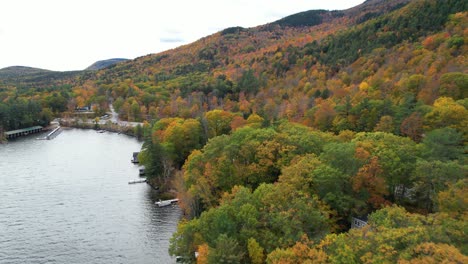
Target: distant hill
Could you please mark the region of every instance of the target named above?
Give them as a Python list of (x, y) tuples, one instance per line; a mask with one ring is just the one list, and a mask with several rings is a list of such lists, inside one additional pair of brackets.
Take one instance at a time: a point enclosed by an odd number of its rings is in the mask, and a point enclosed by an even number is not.
[(0, 69), (0, 89), (2, 85), (10, 85), (18, 87), (40, 88), (49, 87), (71, 83), (75, 80), (77, 76), (84, 76), (86, 75), (84, 71), (67, 71), (63, 72), (59, 71), (54, 71), (36, 68), (23, 66), (13, 66)]
[(12, 67), (8, 67), (0, 69), (0, 78), (13, 78), (20, 77), (28, 75), (38, 74), (51, 72), (52, 71), (48, 70), (37, 68), (22, 66), (10, 66)]
[(121, 62), (126, 61), (129, 59), (119, 58), (113, 58), (113, 59), (97, 61), (83, 71), (54, 71), (24, 66), (12, 66), (0, 69), (0, 83), (4, 85), (10, 85), (24, 87), (34, 87), (39, 88), (48, 87), (79, 82), (76, 78), (80, 76), (84, 79), (88, 79), (94, 74), (92, 71), (103, 69)]
[(98, 70), (109, 67), (110, 66), (116, 64), (120, 62), (126, 61), (129, 59), (119, 58), (112, 58), (114, 59), (102, 60), (98, 61), (94, 63), (85, 69), (86, 70)]

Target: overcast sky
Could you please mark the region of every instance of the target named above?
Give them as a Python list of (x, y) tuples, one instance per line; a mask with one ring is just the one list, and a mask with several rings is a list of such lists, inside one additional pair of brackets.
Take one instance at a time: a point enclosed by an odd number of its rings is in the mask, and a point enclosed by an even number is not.
[(202, 37), (232, 26), (252, 27), (264, 24), (295, 13), (313, 9), (342, 10), (358, 5), (365, 0), (169, 0), (165, 1), (159, 0), (0, 0), (0, 68), (20, 65), (60, 71), (81, 70), (98, 60), (113, 58), (126, 58), (131, 59), (141, 56), (162, 51), (192, 42)]

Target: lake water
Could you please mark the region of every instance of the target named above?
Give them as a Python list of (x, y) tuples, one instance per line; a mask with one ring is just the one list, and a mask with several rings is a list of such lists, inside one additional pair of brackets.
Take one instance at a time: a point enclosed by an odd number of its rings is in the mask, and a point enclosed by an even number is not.
[(154, 205), (158, 195), (146, 183), (128, 185), (129, 181), (138, 179), (138, 167), (130, 162), (132, 152), (140, 150), (141, 143), (131, 137), (109, 133), (98, 133), (92, 130), (69, 129), (64, 131), (53, 140), (35, 140), (42, 135), (38, 134), (0, 145), (0, 264), (17, 263), (172, 263), (176, 262), (167, 254), (169, 241), (181, 216), (181, 210), (175, 206), (159, 208)]

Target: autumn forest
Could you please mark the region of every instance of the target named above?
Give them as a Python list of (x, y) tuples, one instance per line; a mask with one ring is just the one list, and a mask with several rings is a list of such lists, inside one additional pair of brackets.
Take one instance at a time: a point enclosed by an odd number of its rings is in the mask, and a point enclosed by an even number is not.
[[(369, 0), (358, 6), (344, 11), (312, 10), (293, 15), (271, 23), (253, 28), (232, 27), (175, 49), (118, 63), (103, 69), (72, 72), (55, 72), (29, 69), (17, 70), (0, 70), (0, 139), (5, 131), (36, 125), (45, 125), (55, 117), (71, 117), (77, 108), (89, 106), (98, 117), (107, 112), (111, 103), (121, 119), (143, 123), (130, 132), (145, 142), (139, 157), (153, 183), (168, 193), (175, 189), (184, 215), (171, 241), (170, 253), (191, 263), (468, 263), (467, 141), (468, 129), (468, 2), (456, 0)], [(356, 217), (369, 223), (361, 228), (350, 228)]]

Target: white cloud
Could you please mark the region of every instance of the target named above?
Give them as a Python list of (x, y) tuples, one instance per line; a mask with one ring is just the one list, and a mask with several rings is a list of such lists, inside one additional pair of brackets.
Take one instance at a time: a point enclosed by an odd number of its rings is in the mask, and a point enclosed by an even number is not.
[(229, 1), (209, 0), (169, 0), (165, 1), (145, 0), (17, 0), (0, 2), (0, 68), (15, 65), (24, 65), (55, 70), (73, 70), (82, 69), (99, 60), (117, 57), (133, 58), (171, 48), (194, 41), (202, 37), (228, 27), (236, 26), (251, 27), (267, 23), (291, 14), (312, 9), (345, 9), (363, 2), (363, 0), (330, 0), (326, 1), (306, 0), (233, 0)]

